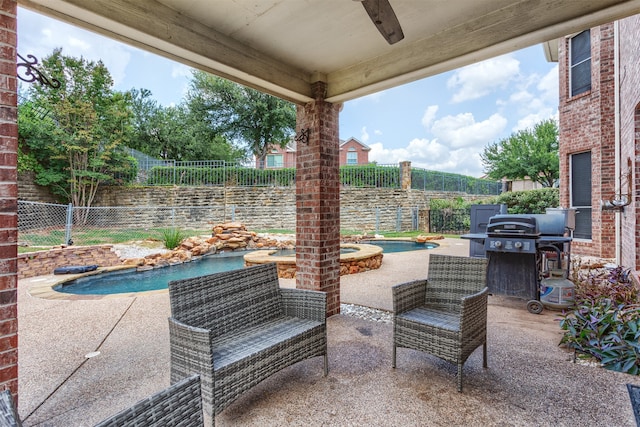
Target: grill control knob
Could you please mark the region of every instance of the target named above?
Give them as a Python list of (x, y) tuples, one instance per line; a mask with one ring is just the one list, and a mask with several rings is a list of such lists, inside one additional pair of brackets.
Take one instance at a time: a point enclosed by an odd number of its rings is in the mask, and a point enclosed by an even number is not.
[(523, 245), (522, 242), (518, 241), (514, 243), (515, 248), (517, 249), (521, 249)]
[(500, 241), (495, 241), (495, 247), (499, 248), (502, 247), (502, 242)]

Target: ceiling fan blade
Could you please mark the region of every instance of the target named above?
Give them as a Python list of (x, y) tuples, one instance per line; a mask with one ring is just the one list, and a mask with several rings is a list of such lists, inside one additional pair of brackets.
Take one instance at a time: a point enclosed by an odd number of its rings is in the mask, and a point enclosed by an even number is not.
[(399, 22), (388, 0), (362, 0), (361, 2), (371, 19), (378, 29), (379, 31), (389, 44), (393, 44), (403, 39), (404, 35)]

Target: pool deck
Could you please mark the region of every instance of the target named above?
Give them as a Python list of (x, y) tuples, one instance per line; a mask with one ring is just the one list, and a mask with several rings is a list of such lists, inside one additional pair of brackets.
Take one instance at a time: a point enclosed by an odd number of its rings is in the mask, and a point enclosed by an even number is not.
[[(482, 369), (481, 351), (477, 349), (464, 366), (464, 393), (456, 392), (455, 367), (423, 353), (399, 348), (397, 369), (391, 369), (392, 325), (339, 314), (328, 319), (329, 375), (323, 378), (321, 357), (303, 361), (272, 376), (241, 397), (215, 419), (218, 426), (538, 426), (635, 426), (625, 383), (640, 384), (640, 378), (572, 361), (572, 354), (557, 346), (562, 334), (557, 324), (557, 312), (546, 310), (538, 316), (528, 313), (522, 300), (491, 296), (489, 302), (488, 369)], [(143, 398), (169, 385), (168, 295), (165, 290), (143, 295), (113, 296), (90, 299), (50, 299), (33, 296), (29, 289), (60, 279), (52, 275), (19, 281), (18, 309), (19, 325), (19, 410), (25, 426), (90, 426)], [(426, 276), (428, 253), (441, 253), (468, 256), (468, 241), (445, 238), (435, 250), (386, 254), (381, 269), (341, 277), (341, 301), (391, 311), (391, 286)], [(282, 287), (295, 287), (295, 279), (280, 279)], [(95, 357), (84, 357), (98, 351)]]

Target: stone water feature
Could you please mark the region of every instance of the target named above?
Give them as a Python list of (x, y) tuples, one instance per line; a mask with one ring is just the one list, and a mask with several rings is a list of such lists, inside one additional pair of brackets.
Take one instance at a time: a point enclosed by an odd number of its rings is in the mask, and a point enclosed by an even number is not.
[[(346, 243), (340, 245), (341, 249), (352, 249), (352, 252), (344, 253), (340, 253), (340, 275), (354, 274), (374, 269), (380, 268), (383, 257), (383, 249), (377, 246), (369, 244), (358, 244)], [(244, 255), (245, 266), (251, 266), (274, 262), (278, 265), (278, 276), (281, 278), (295, 278), (296, 274), (296, 261), (295, 254), (285, 255), (277, 255), (278, 250), (262, 250), (258, 251), (254, 251)]]
[[(278, 266), (278, 273), (280, 278), (294, 278), (296, 270), (295, 255), (273, 256), (279, 250), (292, 250), (296, 247), (294, 239), (283, 238), (274, 236), (261, 236), (254, 232), (248, 231), (244, 225), (239, 223), (223, 223), (212, 226), (212, 237), (200, 236), (190, 237), (182, 241), (179, 247), (171, 251), (148, 255), (143, 258), (131, 258), (123, 260), (124, 265), (136, 266), (141, 270), (177, 264), (190, 261), (195, 257), (211, 254), (230, 251), (253, 250), (245, 255), (245, 267), (270, 262), (276, 262)], [(353, 249), (350, 253), (340, 254), (340, 275), (353, 274), (379, 268), (382, 262), (383, 255), (380, 247), (368, 244), (344, 243), (340, 248)]]

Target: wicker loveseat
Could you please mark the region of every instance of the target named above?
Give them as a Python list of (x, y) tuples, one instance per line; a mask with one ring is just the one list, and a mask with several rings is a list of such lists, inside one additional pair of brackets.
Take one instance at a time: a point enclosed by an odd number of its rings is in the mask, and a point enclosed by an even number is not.
[(278, 371), (306, 358), (324, 355), (324, 375), (327, 376), (326, 294), (322, 292), (279, 288), (276, 264), (267, 264), (248, 268), (169, 282), (171, 313), (169, 320), (171, 363), (171, 383), (195, 373), (201, 374), (204, 408), (213, 418), (244, 392)]
[(463, 364), (476, 348), (483, 345), (483, 367), (487, 368), (487, 309), (488, 289), (486, 285), (487, 259), (431, 254), (429, 258), (428, 278), (398, 285), (392, 287), (394, 314), (394, 322), (392, 366), (396, 368), (396, 358), (397, 346), (426, 352), (457, 365), (458, 371), (457, 385), (458, 391), (462, 391), (462, 374)]

